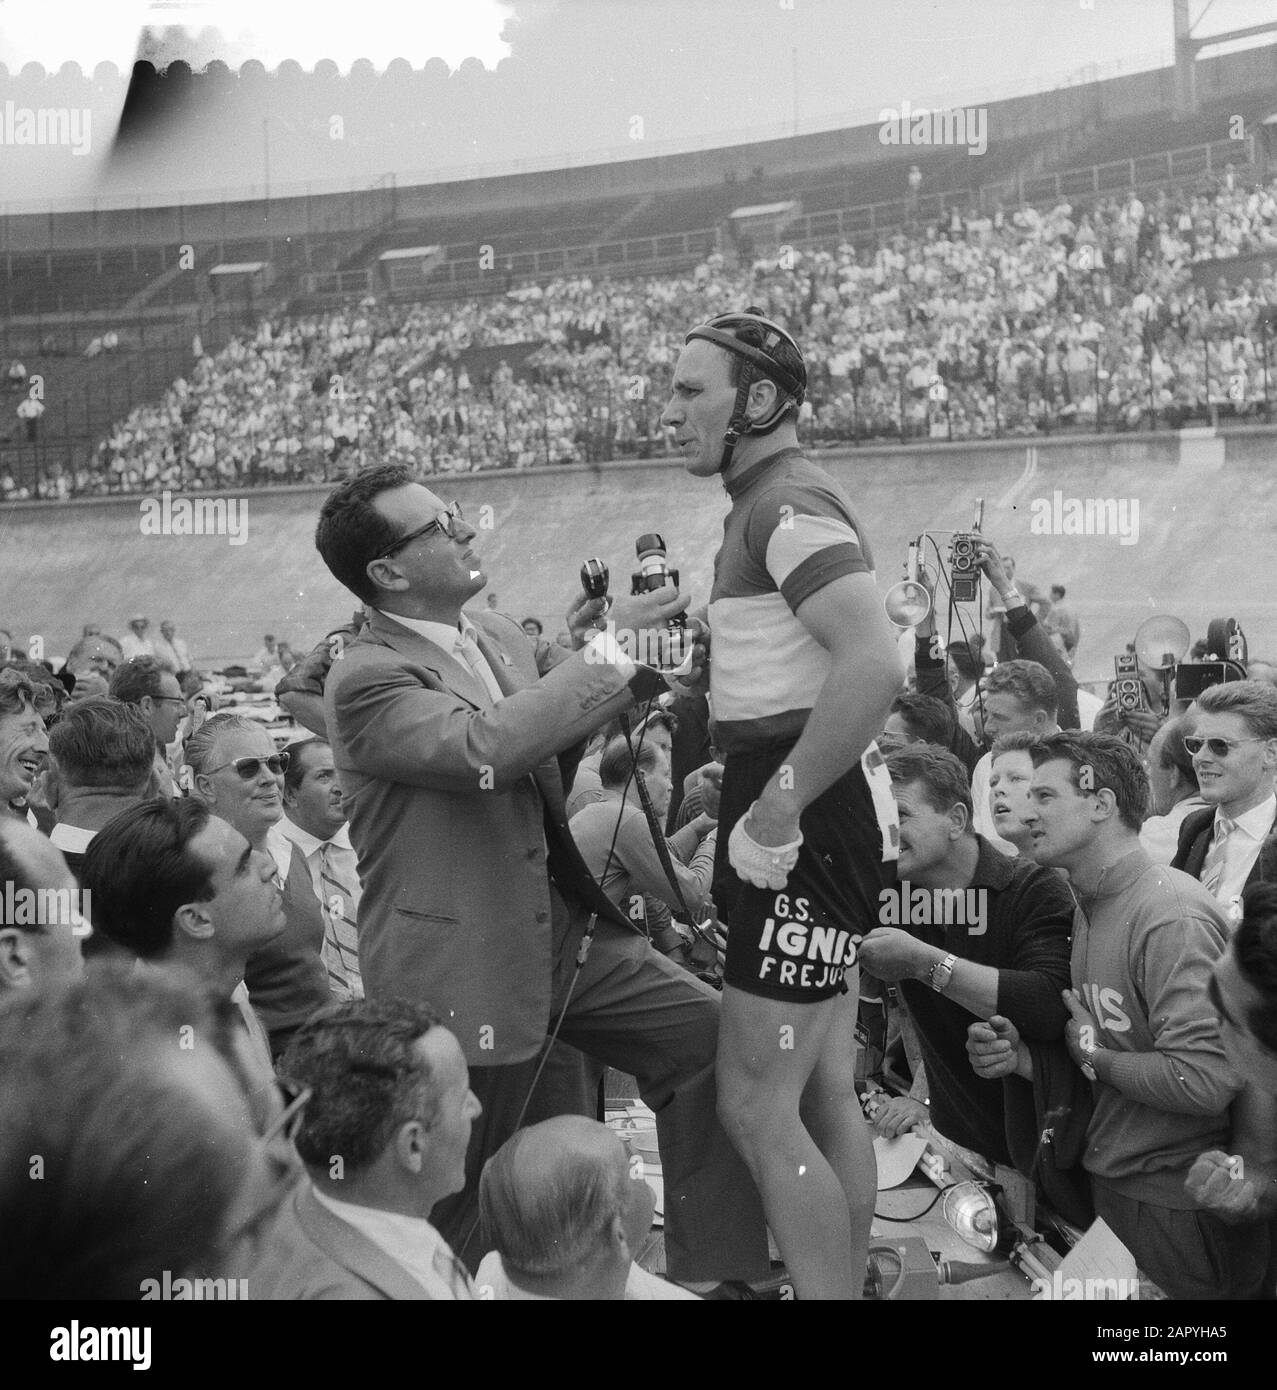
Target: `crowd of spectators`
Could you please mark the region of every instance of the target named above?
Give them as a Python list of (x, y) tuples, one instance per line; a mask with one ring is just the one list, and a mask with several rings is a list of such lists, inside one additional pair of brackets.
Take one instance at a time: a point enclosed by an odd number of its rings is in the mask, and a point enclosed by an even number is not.
[[(207, 489), (335, 479), (370, 462), (403, 462), (425, 473), (587, 462), (667, 451), (657, 418), (686, 323), (752, 302), (798, 331), (806, 346), (811, 388), (800, 422), (803, 437), (818, 442), (914, 437), (985, 438), (1079, 427), (1132, 430), (1176, 426), (1220, 411), (1242, 419), (1266, 418), (1271, 397), (1269, 328), (1277, 308), (1277, 279), (1269, 262), (1234, 284), (1221, 275), (1211, 287), (1193, 278), (1192, 266), (1277, 249), (1277, 184), (1247, 187), (1230, 168), (1194, 192), (1182, 188), (986, 213), (952, 211), (947, 221), (884, 238), (875, 251), (839, 244), (733, 266), (715, 252), (689, 273), (640, 279), (568, 277), (457, 303), (393, 304), (371, 299), (330, 313), (266, 319), (213, 355), (197, 350), (193, 367), (157, 401), (135, 407), (76, 471), (54, 469), (37, 492), (50, 496), (186, 487)], [(33, 492), (0, 470), (0, 500), (22, 500)]]
[[(242, 713), (215, 713), (185, 644), (167, 620), (156, 638), (139, 612), (119, 642), (89, 624), (60, 670), (0, 629), (0, 874), (18, 890), (45, 891), (40, 920), (0, 920), (0, 1211), (17, 1233), (0, 1259), (0, 1289), (82, 1297), (139, 1297), (159, 1278), (243, 1276), (250, 1298), (690, 1298), (635, 1263), (652, 1221), (652, 1199), (613, 1132), (578, 1114), (531, 1122), (493, 1152), (480, 1176), (463, 1161), (485, 1079), (458, 1042), (448, 999), (406, 1002), (371, 987), (366, 892), (346, 815), (323, 687), (356, 666), (328, 636), (299, 665), (272, 632), (248, 665), (289, 693), (310, 693), (286, 748)], [(986, 895), (980, 927), (886, 920), (860, 943), (868, 981), (899, 984), (904, 1076), (868, 1069), (871, 1120), (886, 1138), (920, 1125), (1034, 1180), (1053, 1211), (1078, 1227), (1100, 1214), (1169, 1297), (1253, 1299), (1272, 1289), (1269, 1230), (1277, 1209), (1277, 893), (1277, 667), (1251, 660), (1248, 677), (1175, 701), (1160, 672), (1142, 666), (1138, 708), (1119, 707), (1115, 691), (1086, 709), (1071, 670), (1081, 627), (1060, 584), (1045, 598), (983, 539), (978, 562), (995, 591), (989, 642), (939, 650), (933, 613), (907, 636), (909, 676), (879, 736), (900, 817), (899, 881)], [(712, 981), (723, 942), (709, 890), (723, 772), (703, 696), (685, 695), (637, 720), (634, 752), (615, 722), (600, 726), (565, 788), (568, 832), (610, 904), (680, 971)], [(69, 1208), (28, 1182), (30, 1153), (98, 1155)], [(233, 1169), (200, 1166), (227, 1144), (270, 1190), (246, 1242)], [(475, 1192), (484, 1235), (477, 1248), (451, 1245), (441, 1215), (463, 1190)], [(213, 1040), (198, 1073), (163, 1065), (173, 1017)], [(631, 787), (640, 767), (671, 863), (663, 870)], [(573, 1052), (560, 1057), (564, 1085), (579, 1069), (588, 1104), (602, 1064)], [(562, 662), (528, 618), (523, 634), (548, 671)], [(1087, 953), (1088, 912), (1119, 942)], [(1039, 1163), (1045, 1114), (1058, 1116), (1052, 1154)], [(131, 1107), (84, 1106), (85, 1086), (99, 1098), (128, 1094)], [(167, 1203), (191, 1201), (193, 1220), (177, 1229)], [(438, 841), (416, 837), (412, 860), (432, 861)], [(149, 1146), (145, 1170), (128, 1165), (133, 1140)]]

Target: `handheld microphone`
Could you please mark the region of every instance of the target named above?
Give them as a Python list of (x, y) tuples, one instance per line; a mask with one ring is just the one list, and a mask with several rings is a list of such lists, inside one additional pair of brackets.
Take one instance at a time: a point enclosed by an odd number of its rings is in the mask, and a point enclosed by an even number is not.
[[(636, 596), (663, 588), (668, 583), (679, 584), (679, 571), (668, 566), (665, 542), (659, 533), (646, 533), (638, 538), (635, 548), (640, 568), (632, 576), (632, 595)], [(684, 674), (691, 669), (692, 645), (688, 640), (685, 615), (678, 613), (667, 619), (668, 637), (663, 655), (667, 655), (667, 661), (655, 660), (646, 663), (675, 674)]]
[(582, 588), (589, 599), (607, 599), (610, 581), (609, 569), (605, 562), (598, 558), (587, 558), (581, 566), (580, 577)]

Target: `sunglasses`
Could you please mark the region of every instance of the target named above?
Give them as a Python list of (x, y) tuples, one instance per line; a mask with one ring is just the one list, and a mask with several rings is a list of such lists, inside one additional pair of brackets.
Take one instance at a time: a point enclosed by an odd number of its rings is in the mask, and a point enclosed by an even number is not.
[(424, 536), (437, 529), (450, 539), (455, 539), (457, 532), (457, 523), (464, 520), (460, 504), (454, 500), (445, 510), (439, 511), (430, 522), (396, 541), (390, 548), (374, 558), (379, 559), (388, 558), (411, 542)]
[(1195, 755), (1205, 746), (1213, 757), (1223, 759), (1235, 748), (1243, 744), (1268, 741), (1262, 738), (1230, 739), (1222, 737), (1206, 738), (1195, 736), (1186, 736), (1183, 740), (1183, 745), (1190, 755)]
[(285, 751), (265, 758), (255, 757), (242, 757), (206, 770), (206, 775), (222, 770), (227, 767), (233, 767), (241, 779), (248, 782), (257, 776), (264, 764), (273, 775), (282, 775), (288, 770), (291, 755)]

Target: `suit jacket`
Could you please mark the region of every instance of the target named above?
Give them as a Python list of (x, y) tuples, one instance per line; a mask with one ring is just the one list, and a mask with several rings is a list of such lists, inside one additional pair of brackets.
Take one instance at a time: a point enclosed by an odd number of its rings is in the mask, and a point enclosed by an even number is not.
[[(1215, 808), (1211, 806), (1186, 816), (1180, 827), (1177, 850), (1170, 866), (1199, 879), (1203, 865), (1213, 839)], [(1244, 888), (1258, 882), (1277, 881), (1277, 837), (1271, 831), (1262, 844), (1260, 851), (1244, 884)]]
[(316, 896), (304, 856), (297, 850), (291, 854), (284, 884), (285, 927), (281, 934), (247, 959), (245, 981), (255, 1011), (273, 1040), (280, 1034), (290, 1034), (317, 1009), (330, 1002), (331, 994), (327, 972), (322, 956), (325, 927), (321, 905)]
[(360, 1232), (318, 1202), (308, 1179), (303, 1181), (285, 1203), (268, 1234), (262, 1259), (247, 1274), (247, 1288), (253, 1300), (429, 1300), (428, 1292), (399, 1263)]
[(512, 1064), (536, 1055), (548, 1030), (554, 961), (565, 950), (573, 950), (590, 912), (633, 932), (634, 928), (591, 878), (568, 831), (559, 753), (574, 767), (583, 738), (628, 706), (633, 696), (621, 671), (576, 652), (543, 673), (535, 649), (514, 621), (488, 611), (472, 614), (479, 645), (506, 699), (491, 706), (477, 678), (437, 645), (375, 610), (367, 627), (333, 664), (325, 689), (326, 718), (363, 887), (358, 923), (361, 972), (368, 998), (398, 995), (430, 1002), (443, 1013), (472, 1066)]

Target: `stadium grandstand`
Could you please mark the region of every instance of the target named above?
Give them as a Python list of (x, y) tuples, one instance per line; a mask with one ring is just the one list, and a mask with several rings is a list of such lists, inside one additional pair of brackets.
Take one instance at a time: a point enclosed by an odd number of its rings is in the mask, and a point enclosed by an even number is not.
[[(1175, 68), (1116, 78), (989, 106), (986, 157), (971, 161), (963, 148), (884, 145), (880, 124), (617, 165), (418, 186), (388, 177), (357, 193), (4, 218), (1, 348), (12, 405), (0, 415), (0, 498), (60, 498), (178, 486), (203, 489), (331, 480), (375, 454), (443, 473), (655, 456), (666, 450), (656, 419), (685, 317), (755, 300), (810, 342), (813, 380), (801, 430), (813, 444), (970, 439), (1265, 423), (1271, 418), (1277, 215), (1270, 127), (1273, 47), (1199, 60), (1195, 110), (1177, 110)], [(37, 420), (16, 414), (35, 379), (44, 391)], [(259, 79), (307, 91), (294, 74)], [(397, 76), (382, 80), (390, 120)]]

